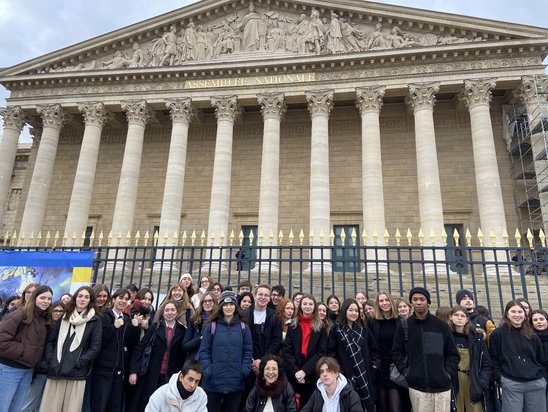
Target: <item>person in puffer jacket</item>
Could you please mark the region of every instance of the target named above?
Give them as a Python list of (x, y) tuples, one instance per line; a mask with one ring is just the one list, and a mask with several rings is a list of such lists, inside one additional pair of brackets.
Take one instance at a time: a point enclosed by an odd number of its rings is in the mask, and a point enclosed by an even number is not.
[(203, 371), (201, 364), (195, 360), (190, 360), (185, 362), (180, 373), (173, 374), (168, 383), (157, 389), (150, 398), (144, 412), (179, 412), (183, 411), (202, 412), (207, 412), (207, 396), (204, 390), (198, 386), (201, 380)]
[(203, 330), (201, 343), (198, 355), (204, 371), (204, 378), (203, 387), (208, 397), (208, 410), (212, 412), (223, 411), (227, 412), (238, 411), (244, 386), (244, 382), (251, 370), (253, 347), (252, 339), (249, 326), (242, 319), (241, 311), (237, 305), (237, 301), (235, 293), (231, 291), (224, 291), (220, 297), (217, 310), (208, 318), (208, 322)]

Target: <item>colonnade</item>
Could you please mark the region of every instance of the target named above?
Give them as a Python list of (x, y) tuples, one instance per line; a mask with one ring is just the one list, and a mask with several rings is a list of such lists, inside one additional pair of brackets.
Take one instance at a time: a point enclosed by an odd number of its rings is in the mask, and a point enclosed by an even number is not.
[[(489, 109), (495, 79), (465, 80), (461, 97), (470, 113), (473, 150), (481, 226), (485, 233), (495, 232), (497, 244), (502, 245), (502, 236), (506, 226), (503, 200)], [(434, 109), (439, 83), (409, 84), (407, 101), (414, 114), (420, 218), (420, 224), (427, 238), (433, 232), (439, 245), (444, 224), (434, 122)], [(378, 244), (382, 247), (385, 225), (380, 124), (379, 119), (386, 87), (356, 88), (356, 103), (362, 118), (362, 174), (363, 222), (370, 244), (374, 233), (378, 234)], [(309, 90), (305, 95), (311, 119), (310, 190), (310, 230), (314, 235), (314, 243), (319, 245), (321, 235), (328, 237), (331, 230), (329, 176), (329, 117), (333, 106), (334, 90)], [(258, 230), (276, 242), (279, 224), (278, 219), (280, 144), (280, 122), (286, 110), (284, 93), (268, 93), (257, 95), (264, 121), (260, 185)], [(220, 244), (220, 234), (228, 235), (231, 182), (232, 151), (234, 123), (240, 111), (237, 96), (215, 96), (210, 99), (217, 118), (217, 129), (208, 225), (208, 239), (215, 235), (214, 244)], [(113, 234), (121, 233), (123, 245), (126, 232), (133, 230), (134, 217), (146, 124), (150, 117), (150, 110), (146, 100), (120, 102), (127, 116), (128, 128), (112, 224)], [(78, 237), (87, 227), (102, 129), (109, 114), (101, 102), (78, 105), (84, 117), (85, 128), (65, 228), (69, 240), (75, 232)], [(194, 111), (191, 98), (165, 101), (172, 120), (171, 138), (160, 220), (160, 234), (171, 234), (179, 232), (182, 208), (188, 134)], [(58, 104), (37, 108), (43, 120), (43, 129), (20, 228), (26, 236), (40, 232), (44, 219), (59, 137), (64, 119), (63, 107)], [(0, 110), (4, 120), (4, 133), (0, 145), (0, 206), (6, 203), (18, 138), (24, 123), (24, 112), (17, 106)], [(445, 265), (440, 265), (436, 270), (445, 271)], [(0, 207), (0, 222), (4, 208)]]

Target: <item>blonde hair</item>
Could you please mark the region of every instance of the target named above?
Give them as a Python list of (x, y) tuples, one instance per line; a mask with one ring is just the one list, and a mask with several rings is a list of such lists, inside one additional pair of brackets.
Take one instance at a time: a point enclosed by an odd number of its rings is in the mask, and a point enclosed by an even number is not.
[(318, 304), (316, 300), (313, 295), (309, 294), (303, 294), (299, 303), (298, 308), (296, 308), (296, 314), (293, 320), (291, 325), (293, 329), (296, 329), (299, 324), (300, 320), (300, 316), (302, 312), (302, 303), (304, 299), (309, 299), (313, 301), (314, 305), (314, 311), (312, 315), (313, 318), (311, 324), (311, 329), (316, 332), (321, 331), (322, 327), (326, 327), (324, 323), (320, 318), (318, 312)]
[[(396, 305), (392, 297), (389, 293), (384, 291), (380, 291), (377, 295), (374, 302), (374, 309), (373, 318), (378, 320), (393, 319), (398, 318), (398, 313)], [(388, 317), (381, 309), (379, 305), (379, 297), (382, 295), (386, 295), (386, 296), (390, 302), (390, 309)]]

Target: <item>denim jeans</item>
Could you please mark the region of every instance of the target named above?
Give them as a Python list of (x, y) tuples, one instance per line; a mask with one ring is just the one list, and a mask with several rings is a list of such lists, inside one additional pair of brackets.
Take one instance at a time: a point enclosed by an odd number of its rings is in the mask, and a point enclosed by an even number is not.
[(32, 368), (26, 369), (15, 368), (0, 363), (0, 411), (5, 412), (20, 412), (28, 390), (32, 380), (33, 370)]

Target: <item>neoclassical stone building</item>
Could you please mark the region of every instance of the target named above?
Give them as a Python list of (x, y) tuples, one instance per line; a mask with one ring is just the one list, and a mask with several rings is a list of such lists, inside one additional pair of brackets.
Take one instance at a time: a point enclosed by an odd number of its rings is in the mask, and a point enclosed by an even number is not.
[[(303, 231), (319, 240), (320, 235), (328, 236), (332, 228), (353, 228), (382, 244), (385, 227), (392, 235), (396, 229), (433, 234), (439, 239), (444, 228), (494, 233), (499, 244), (506, 229), (512, 235), (521, 218), (515, 199), (516, 183), (511, 173), (512, 159), (507, 148), (507, 120), (504, 108), (509, 104), (533, 105), (533, 76), (543, 74), (548, 45), (548, 29), (354, 0), (336, 1), (206, 0), (0, 71), (0, 81), (12, 94), (2, 112), (5, 124), (0, 147), (0, 205), (9, 204), (14, 189), (19, 190), (17, 206), (0, 210), (4, 229), (29, 235), (59, 230), (79, 239), (85, 231), (121, 233), (123, 243), (128, 232), (159, 230), (160, 236), (205, 230), (219, 244), (221, 234), (255, 231), (277, 241), (278, 232)], [(31, 125), (34, 138), (24, 178), (12, 180), (18, 137), (25, 122)]]

